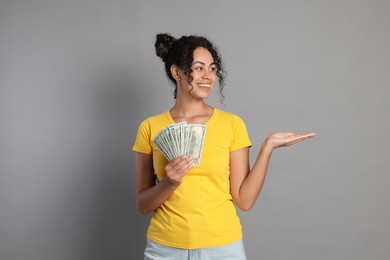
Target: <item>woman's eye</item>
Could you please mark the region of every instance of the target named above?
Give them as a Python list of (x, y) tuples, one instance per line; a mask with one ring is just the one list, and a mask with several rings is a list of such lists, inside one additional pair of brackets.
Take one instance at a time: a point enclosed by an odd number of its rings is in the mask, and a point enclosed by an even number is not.
[[(207, 68), (201, 67), (196, 67), (192, 70), (198, 71), (202, 71), (206, 69)], [(209, 70), (207, 71), (214, 72), (218, 69), (215, 67), (211, 67), (207, 69)]]

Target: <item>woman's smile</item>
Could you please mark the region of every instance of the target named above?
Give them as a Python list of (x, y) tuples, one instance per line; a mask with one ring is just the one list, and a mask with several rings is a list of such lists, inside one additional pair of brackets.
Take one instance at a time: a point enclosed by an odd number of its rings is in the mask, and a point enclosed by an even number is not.
[(211, 88), (211, 84), (202, 83), (198, 83), (197, 86), (204, 89), (210, 89)]

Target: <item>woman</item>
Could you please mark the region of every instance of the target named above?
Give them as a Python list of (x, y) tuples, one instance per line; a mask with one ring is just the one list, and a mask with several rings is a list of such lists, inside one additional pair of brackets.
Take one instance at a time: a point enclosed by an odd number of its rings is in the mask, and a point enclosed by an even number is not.
[[(254, 205), (263, 185), (272, 152), (276, 148), (294, 144), (315, 135), (315, 133), (302, 134), (286, 133), (271, 134), (263, 143), (253, 168), (249, 168), (249, 150), (251, 145), (244, 122), (238, 116), (212, 107), (205, 103), (210, 94), (217, 78), (221, 95), (224, 84), (224, 73), (219, 53), (213, 44), (204, 37), (186, 36), (176, 39), (168, 34), (157, 34), (155, 46), (157, 55), (163, 60), (168, 78), (172, 81), (175, 87), (174, 97), (176, 101), (173, 107), (161, 114), (148, 118), (140, 124), (133, 149), (136, 153), (136, 179), (137, 207), (142, 214), (154, 212), (147, 234), (147, 245), (145, 251), (145, 259), (246, 259), (242, 238), (242, 230), (235, 206), (242, 210), (248, 210)], [(193, 167), (193, 158), (181, 156), (168, 161), (153, 142), (159, 131), (172, 124), (183, 121), (192, 124), (201, 124), (207, 127), (200, 164)]]

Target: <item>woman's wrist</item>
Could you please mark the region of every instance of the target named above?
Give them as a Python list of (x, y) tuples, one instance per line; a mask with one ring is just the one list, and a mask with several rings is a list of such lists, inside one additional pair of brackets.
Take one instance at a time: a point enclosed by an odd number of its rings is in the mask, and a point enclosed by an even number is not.
[(275, 148), (274, 145), (270, 142), (269, 138), (266, 138), (263, 143), (261, 147), (261, 150), (266, 153), (268, 154), (269, 153), (270, 155)]
[(181, 183), (178, 183), (170, 179), (166, 176), (162, 181), (162, 184), (165, 184), (163, 185), (173, 190), (177, 189), (180, 184)]

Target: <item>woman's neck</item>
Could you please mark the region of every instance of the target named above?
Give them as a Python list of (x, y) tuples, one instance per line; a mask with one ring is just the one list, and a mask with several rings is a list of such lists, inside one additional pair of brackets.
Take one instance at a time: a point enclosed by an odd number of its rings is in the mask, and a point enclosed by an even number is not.
[(207, 122), (214, 112), (214, 108), (205, 103), (203, 100), (193, 100), (188, 102), (188, 100), (176, 100), (175, 104), (170, 110), (171, 115), (175, 122), (187, 121), (187, 123), (199, 123), (201, 124)]

